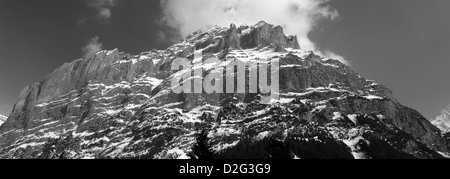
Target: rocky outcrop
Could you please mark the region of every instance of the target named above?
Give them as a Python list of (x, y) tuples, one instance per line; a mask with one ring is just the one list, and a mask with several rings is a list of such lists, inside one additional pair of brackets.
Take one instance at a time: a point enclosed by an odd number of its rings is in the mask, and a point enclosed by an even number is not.
[(300, 47), (296, 36), (289, 36), (287, 37), (284, 33), (282, 26), (274, 26), (265, 22), (259, 22), (256, 26), (250, 27), (244, 27), (240, 29), (242, 35), (241, 44), (242, 48), (264, 47), (272, 45), (275, 47), (276, 51), (282, 51), (286, 48), (300, 49)]
[[(306, 147), (309, 141), (321, 141), (335, 147), (339, 154), (331, 155), (337, 158), (341, 156), (360, 158), (442, 158), (437, 152), (449, 152), (445, 138), (441, 136), (439, 130), (416, 111), (399, 104), (391, 91), (374, 81), (365, 79), (337, 60), (323, 58), (310, 51), (302, 51), (295, 36), (286, 36), (280, 27), (262, 22), (252, 26), (237, 26), (232, 24), (229, 28), (215, 27), (209, 30), (194, 32), (183, 41), (163, 50), (154, 50), (136, 55), (131, 55), (114, 50), (95, 53), (60, 67), (42, 81), (25, 88), (22, 92), (8, 120), (0, 128), (0, 158), (53, 158), (58, 155), (67, 158), (178, 158), (185, 155), (194, 141), (194, 131), (201, 127), (211, 128), (209, 135), (213, 137), (213, 145), (218, 152), (234, 151), (240, 142), (257, 142), (276, 135), (294, 146)], [(203, 50), (203, 60), (216, 56), (224, 62), (208, 66), (220, 67), (226, 65), (225, 59), (280, 59), (280, 97), (269, 104), (259, 104), (260, 94), (238, 93), (221, 94), (174, 94), (170, 83), (175, 76), (184, 75), (184, 71), (171, 71), (171, 64), (178, 56), (193, 60), (196, 50)], [(306, 152), (296, 149), (298, 155), (307, 158)], [(211, 68), (203, 72), (203, 77), (211, 73)], [(385, 152), (376, 152), (375, 148)]]
[[(199, 31), (194, 33), (187, 37), (186, 42), (189, 42), (189, 45), (196, 47), (197, 50), (201, 49), (205, 52), (219, 53), (220, 52), (227, 49), (240, 49), (261, 48), (271, 46), (277, 51), (285, 51), (285, 48), (301, 49), (296, 36), (285, 36), (282, 26), (276, 26), (262, 21), (253, 26), (242, 26), (238, 27), (234, 24), (230, 24), (230, 28), (224, 28), (216, 27), (211, 30), (205, 32)], [(182, 54), (191, 53), (193, 49), (189, 49)]]

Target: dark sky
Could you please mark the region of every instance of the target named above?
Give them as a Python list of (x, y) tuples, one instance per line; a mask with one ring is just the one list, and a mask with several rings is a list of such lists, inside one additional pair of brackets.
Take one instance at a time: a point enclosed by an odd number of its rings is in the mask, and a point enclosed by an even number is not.
[[(321, 23), (309, 36), (321, 48), (331, 50), (351, 61), (352, 68), (366, 78), (375, 80), (394, 91), (394, 95), (400, 102), (417, 110), (429, 118), (433, 118), (450, 103), (450, 34), (450, 1), (446, 0), (378, 0), (374, 1), (348, 0), (334, 0), (329, 3), (340, 12), (338, 19)], [(95, 17), (97, 12), (94, 8), (87, 6), (86, 0), (0, 0), (0, 114), (9, 114), (21, 90), (31, 83), (41, 81), (45, 76), (64, 63), (72, 61), (83, 56), (81, 49), (93, 37), (98, 36), (106, 49), (118, 48), (123, 51), (135, 54), (155, 48), (160, 49), (167, 47), (170, 43), (159, 40), (158, 33), (161, 29), (157, 22), (161, 15), (159, 0), (121, 0), (111, 9), (112, 15), (108, 21), (102, 21)]]

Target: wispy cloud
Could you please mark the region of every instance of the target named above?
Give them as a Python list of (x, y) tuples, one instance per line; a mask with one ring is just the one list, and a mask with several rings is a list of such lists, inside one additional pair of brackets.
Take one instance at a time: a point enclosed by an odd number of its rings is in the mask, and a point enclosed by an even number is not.
[(91, 7), (92, 8), (96, 11), (96, 17), (101, 20), (108, 21), (112, 16), (112, 8), (116, 6), (119, 0), (87, 0), (87, 6)]
[(331, 59), (337, 60), (345, 64), (346, 65), (350, 66), (351, 64), (351, 62), (347, 60), (342, 56), (335, 53), (329, 50), (324, 50), (322, 51), (318, 51), (318, 54), (324, 57)]
[[(242, 24), (254, 24), (262, 20), (266, 21), (270, 23), (283, 26), (287, 34), (293, 34), (298, 36), (299, 42), (303, 49), (313, 50), (317, 50), (316, 44), (307, 36), (321, 20), (333, 20), (339, 16), (338, 11), (327, 4), (332, 0), (237, 0), (160, 0), (163, 13), (163, 17), (159, 20), (164, 25), (178, 31), (178, 38), (182, 38), (195, 31), (212, 25), (227, 26), (231, 23)], [(343, 58), (329, 51), (325, 51), (321, 54), (334, 55), (334, 57), (340, 57), (340, 60), (348, 64)], [(172, 34), (167, 36), (174, 36)]]
[(103, 49), (103, 44), (99, 41), (99, 37), (97, 35), (96, 37), (90, 38), (88, 43), (81, 49), (83, 54), (86, 55), (90, 54), (95, 53)]

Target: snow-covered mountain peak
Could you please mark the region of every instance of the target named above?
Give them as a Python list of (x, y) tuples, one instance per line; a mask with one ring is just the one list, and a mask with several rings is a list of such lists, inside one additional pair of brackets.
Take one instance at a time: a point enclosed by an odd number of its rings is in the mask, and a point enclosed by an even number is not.
[[(418, 112), (402, 105), (394, 98), (392, 92), (378, 83), (364, 78), (339, 61), (327, 60), (311, 51), (302, 50), (295, 36), (285, 36), (282, 27), (264, 23), (253, 25), (218, 27), (194, 32), (184, 40), (164, 50), (151, 50), (134, 56), (117, 50), (101, 51), (63, 65), (43, 80), (24, 89), (13, 109), (7, 125), (0, 127), (0, 158), (184, 158), (195, 141), (195, 131), (207, 127), (213, 149), (223, 158), (243, 157), (261, 159), (270, 156), (265, 150), (271, 138), (277, 138), (286, 142), (295, 155), (301, 158), (440, 158), (436, 151), (449, 152), (437, 129)], [(212, 65), (204, 64), (203, 80), (212, 71), (210, 66), (219, 67), (226, 64), (226, 59), (255, 60), (262, 58), (279, 60), (279, 98), (263, 105), (258, 98), (265, 94), (259, 92), (198, 94), (173, 92), (171, 84), (173, 77), (191, 75), (191, 71), (175, 71), (171, 69), (172, 62), (180, 57), (196, 61), (195, 54), (201, 50), (204, 59), (216, 56), (219, 60)], [(60, 146), (60, 142), (69, 145), (50, 151), (52, 145)]]
[(1, 115), (0, 116), (0, 126), (6, 121), (8, 117)]
[(251, 26), (245, 25), (238, 27), (232, 23), (229, 27), (223, 27), (215, 26), (207, 30), (199, 30), (189, 35), (181, 42), (174, 45), (168, 48), (176, 54), (181, 53), (185, 56), (192, 54), (194, 50), (202, 50), (207, 53), (208, 52), (217, 53), (231, 49), (242, 49), (259, 48), (261, 49), (268, 46), (272, 46), (277, 51), (285, 51), (285, 48), (300, 49), (296, 36), (287, 36), (285, 35), (281, 26), (276, 26), (263, 22)]
[(447, 133), (450, 132), (450, 105), (445, 108), (445, 109), (441, 111), (441, 113), (436, 119), (432, 121), (432, 125), (433, 124), (440, 129), (443, 133)]

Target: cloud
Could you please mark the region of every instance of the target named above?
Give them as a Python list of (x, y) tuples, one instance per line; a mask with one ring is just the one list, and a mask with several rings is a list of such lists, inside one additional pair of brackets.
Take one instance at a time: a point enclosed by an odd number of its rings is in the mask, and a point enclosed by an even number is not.
[(317, 53), (322, 56), (327, 58), (337, 60), (345, 64), (346, 65), (350, 66), (351, 64), (351, 62), (347, 60), (342, 56), (335, 53), (329, 50), (324, 50), (322, 51), (318, 51)]
[(96, 37), (90, 38), (88, 44), (85, 45), (82, 49), (83, 54), (86, 55), (90, 54), (95, 53), (103, 49), (103, 44), (99, 41), (99, 37), (97, 35)]
[[(160, 0), (163, 16), (160, 20), (162, 24), (178, 31), (177, 38), (180, 39), (199, 29), (207, 28), (214, 25), (227, 26), (231, 23), (240, 24), (255, 24), (262, 20), (274, 24), (283, 26), (287, 34), (297, 35), (300, 44), (303, 49), (312, 50), (316, 50), (316, 44), (307, 36), (321, 20), (333, 20), (339, 16), (339, 12), (328, 5), (330, 0), (236, 0)], [(326, 54), (335, 54), (328, 51)]]
[(87, 0), (87, 5), (95, 10), (97, 14), (96, 16), (101, 20), (103, 20), (107, 21), (112, 17), (112, 13), (111, 9), (117, 5), (117, 2), (120, 0)]

